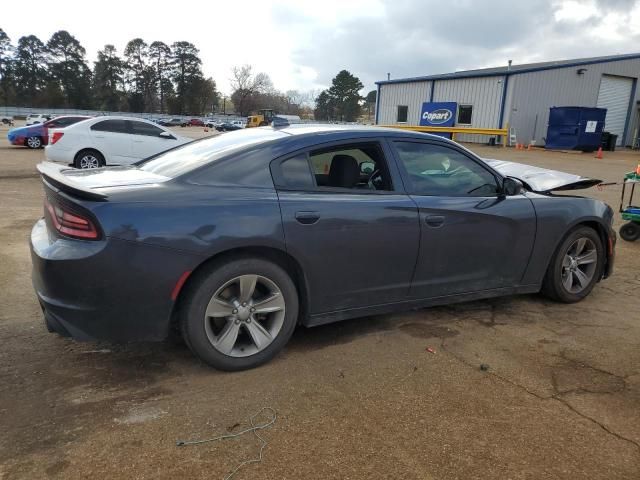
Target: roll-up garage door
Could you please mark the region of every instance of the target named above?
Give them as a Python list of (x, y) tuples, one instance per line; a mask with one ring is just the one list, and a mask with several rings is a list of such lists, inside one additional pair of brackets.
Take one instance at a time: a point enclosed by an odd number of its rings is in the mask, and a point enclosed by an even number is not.
[(602, 77), (598, 96), (597, 107), (607, 109), (605, 124), (605, 130), (618, 136), (616, 145), (622, 145), (625, 125), (627, 117), (632, 87), (632, 79), (622, 77), (603, 75)]

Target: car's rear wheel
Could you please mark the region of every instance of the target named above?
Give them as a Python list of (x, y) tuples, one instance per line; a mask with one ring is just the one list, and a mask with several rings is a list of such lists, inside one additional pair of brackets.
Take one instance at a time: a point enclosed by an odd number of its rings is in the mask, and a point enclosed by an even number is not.
[(619, 231), (620, 235), (625, 241), (629, 241), (631, 242), (640, 239), (640, 224), (635, 222), (629, 222), (620, 227)]
[(542, 290), (545, 295), (555, 300), (566, 303), (572, 303), (580, 301), (589, 294), (600, 277), (602, 273), (604, 258), (604, 250), (601, 239), (597, 232), (588, 227), (580, 227), (573, 231), (565, 238), (552, 259), (545, 277)]
[(95, 150), (90, 149), (86, 149), (79, 152), (76, 156), (74, 160), (74, 164), (75, 168), (82, 169), (92, 169), (101, 167), (105, 165), (105, 160), (103, 155), (99, 152)]
[(37, 149), (42, 147), (42, 141), (41, 137), (37, 136), (32, 136), (27, 138), (25, 143), (28, 148), (33, 149)]
[(181, 312), (181, 330), (187, 344), (194, 354), (208, 364), (218, 369), (232, 371), (253, 368), (270, 360), (284, 347), (295, 329), (298, 315), (298, 295), (294, 284), (287, 272), (274, 263), (257, 258), (244, 257), (212, 266), (191, 280)]

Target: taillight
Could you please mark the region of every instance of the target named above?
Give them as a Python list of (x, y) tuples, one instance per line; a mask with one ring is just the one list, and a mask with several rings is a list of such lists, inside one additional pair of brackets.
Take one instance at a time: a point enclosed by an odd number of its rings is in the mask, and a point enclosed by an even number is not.
[(50, 144), (52, 145), (54, 144), (63, 137), (64, 133), (62, 132), (54, 132), (52, 135)]
[(46, 196), (45, 198), (45, 206), (49, 213), (54, 227), (62, 234), (70, 237), (88, 240), (95, 240), (99, 238), (99, 233), (92, 221), (87, 217), (70, 210), (59, 204), (52, 204)]

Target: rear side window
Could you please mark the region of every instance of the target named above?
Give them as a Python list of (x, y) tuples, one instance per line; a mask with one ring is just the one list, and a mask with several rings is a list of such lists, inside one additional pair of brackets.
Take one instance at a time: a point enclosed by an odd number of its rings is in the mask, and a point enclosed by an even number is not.
[(115, 119), (109, 119), (97, 123), (91, 126), (91, 130), (96, 131), (110, 132), (117, 133), (129, 133), (127, 127), (125, 120)]
[(153, 125), (144, 122), (134, 121), (130, 121), (132, 129), (131, 133), (139, 135), (152, 136), (156, 137), (160, 135), (164, 130), (161, 129)]
[(298, 188), (305, 189), (315, 187), (314, 182), (309, 165), (307, 154), (304, 153), (288, 159), (284, 161), (280, 164), (281, 178), (280, 183), (283, 188)]
[(382, 150), (377, 142), (342, 145), (323, 149), (314, 150), (292, 157), (274, 165), (273, 175), (277, 186), (282, 188), (298, 190), (342, 191), (349, 190), (365, 193), (373, 191), (392, 191), (392, 184)]

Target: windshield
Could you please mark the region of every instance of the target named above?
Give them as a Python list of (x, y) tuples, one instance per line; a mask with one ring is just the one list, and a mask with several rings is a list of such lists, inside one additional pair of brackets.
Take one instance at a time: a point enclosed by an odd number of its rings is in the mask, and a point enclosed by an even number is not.
[(215, 161), (235, 151), (257, 144), (285, 136), (287, 134), (269, 129), (252, 129), (226, 133), (207, 139), (190, 143), (182, 147), (171, 150), (138, 165), (139, 169), (172, 178), (177, 177), (204, 165)]

